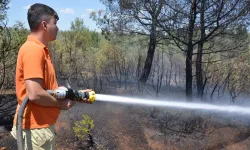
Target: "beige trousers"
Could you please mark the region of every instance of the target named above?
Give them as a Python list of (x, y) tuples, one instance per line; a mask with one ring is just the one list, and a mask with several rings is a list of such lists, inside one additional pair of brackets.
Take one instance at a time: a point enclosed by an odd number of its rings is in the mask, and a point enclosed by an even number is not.
[[(56, 136), (55, 129), (54, 125), (52, 125), (47, 128), (35, 129), (25, 130), (24, 128), (23, 133), (23, 137), (25, 146), (25, 150), (55, 150), (55, 141)], [(13, 126), (11, 133), (14, 138), (16, 139), (16, 126)]]

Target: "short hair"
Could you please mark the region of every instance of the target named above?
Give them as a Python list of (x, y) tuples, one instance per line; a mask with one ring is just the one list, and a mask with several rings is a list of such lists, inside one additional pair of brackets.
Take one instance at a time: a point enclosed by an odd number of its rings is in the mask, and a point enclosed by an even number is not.
[(34, 3), (36, 4), (31, 5), (28, 11), (27, 16), (28, 21), (29, 25), (31, 31), (36, 31), (38, 28), (40, 23), (45, 20), (46, 21), (48, 22), (51, 18), (52, 17), (53, 17), (57, 20), (59, 20), (59, 16), (58, 15), (54, 9), (46, 5), (38, 3)]

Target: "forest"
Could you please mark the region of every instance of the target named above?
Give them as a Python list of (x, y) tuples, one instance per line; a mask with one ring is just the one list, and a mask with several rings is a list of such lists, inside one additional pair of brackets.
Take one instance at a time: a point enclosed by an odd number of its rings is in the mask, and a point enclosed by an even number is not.
[[(134, 97), (145, 97), (153, 99), (172, 99), (177, 101), (196, 102), (204, 103), (247, 106), (249, 102), (250, 87), (250, 53), (249, 44), (250, 2), (246, 0), (100, 0), (106, 9), (91, 12), (90, 17), (102, 32), (93, 31), (86, 27), (82, 18), (75, 18), (69, 30), (60, 30), (55, 41), (51, 42), (49, 46), (58, 81), (63, 86), (67, 80), (75, 89), (93, 89), (96, 93)], [(58, 149), (119, 149), (176, 149), (205, 149), (209, 150), (216, 149), (250, 149), (250, 126), (249, 117), (245, 115), (229, 114), (224, 115), (216, 112), (203, 112), (188, 110), (127, 105), (97, 102), (91, 105), (79, 104), (71, 110), (62, 112), (58, 121), (58, 136), (57, 145)], [(8, 5), (12, 0), (0, 0), (0, 7), (0, 126), (11, 126), (16, 107), (15, 86), (15, 68), (19, 48), (25, 41), (30, 32), (21, 22), (16, 22), (15, 26), (9, 27), (7, 23)], [(0, 148), (15, 149), (15, 141), (6, 133), (0, 134)], [(82, 137), (79, 133), (82, 128), (87, 129), (87, 136)], [(68, 142), (61, 142), (67, 138)]]

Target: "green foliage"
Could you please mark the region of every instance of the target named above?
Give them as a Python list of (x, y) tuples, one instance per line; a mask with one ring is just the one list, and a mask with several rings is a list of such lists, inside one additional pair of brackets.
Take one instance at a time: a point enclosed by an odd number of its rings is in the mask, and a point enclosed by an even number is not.
[(9, 0), (0, 0), (0, 21), (4, 20), (6, 17), (6, 11), (8, 8), (7, 4), (8, 5), (9, 4)]
[(72, 22), (71, 23), (71, 28), (70, 26), (71, 30), (73, 30), (80, 31), (86, 29), (85, 25), (84, 27), (84, 23), (83, 19), (79, 18), (77, 18)]
[(14, 84), (13, 80), (14, 78), (15, 67), (17, 54), (18, 54), (18, 50), (22, 43), (25, 42), (27, 34), (27, 30), (24, 27), (22, 23), (18, 22), (12, 27), (8, 27), (10, 28), (4, 27), (3, 29), (0, 33), (0, 85), (2, 89), (11, 88), (13, 88)]
[(55, 66), (56, 71), (60, 77), (65, 78), (70, 78), (79, 79), (81, 76), (81, 72), (86, 71), (86, 69), (91, 67), (92, 65), (93, 67), (92, 61), (94, 64), (93, 59), (93, 57), (96, 50), (99, 46), (100, 34), (96, 32), (91, 31), (84, 25), (84, 21), (80, 18), (76, 18), (72, 23), (71, 21), (71, 26), (70, 30), (66, 31), (63, 31), (59, 32), (56, 44), (54, 44), (52, 48), (54, 49), (53, 56), (55, 64), (56, 68)]
[(91, 134), (91, 132), (95, 125), (94, 124), (94, 120), (93, 120), (87, 115), (83, 115), (83, 120), (75, 122), (73, 129), (76, 136), (81, 140), (83, 140), (87, 135)]

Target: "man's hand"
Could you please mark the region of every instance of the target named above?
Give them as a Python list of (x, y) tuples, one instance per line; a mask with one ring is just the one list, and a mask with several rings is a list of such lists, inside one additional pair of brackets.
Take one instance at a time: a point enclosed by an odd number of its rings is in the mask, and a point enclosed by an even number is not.
[(73, 106), (76, 102), (77, 101), (73, 101), (68, 99), (64, 99), (62, 100), (58, 100), (59, 106), (61, 110), (67, 110), (71, 108), (72, 106), (73, 108)]
[[(69, 99), (61, 99), (63, 100), (58, 100), (59, 106), (61, 110), (67, 110), (71, 108), (72, 106), (73, 108), (73, 106), (76, 102), (77, 101), (73, 101)], [(68, 89), (66, 87), (62, 86), (61, 86), (56, 89), (60, 89), (63, 90), (68, 91)]]

